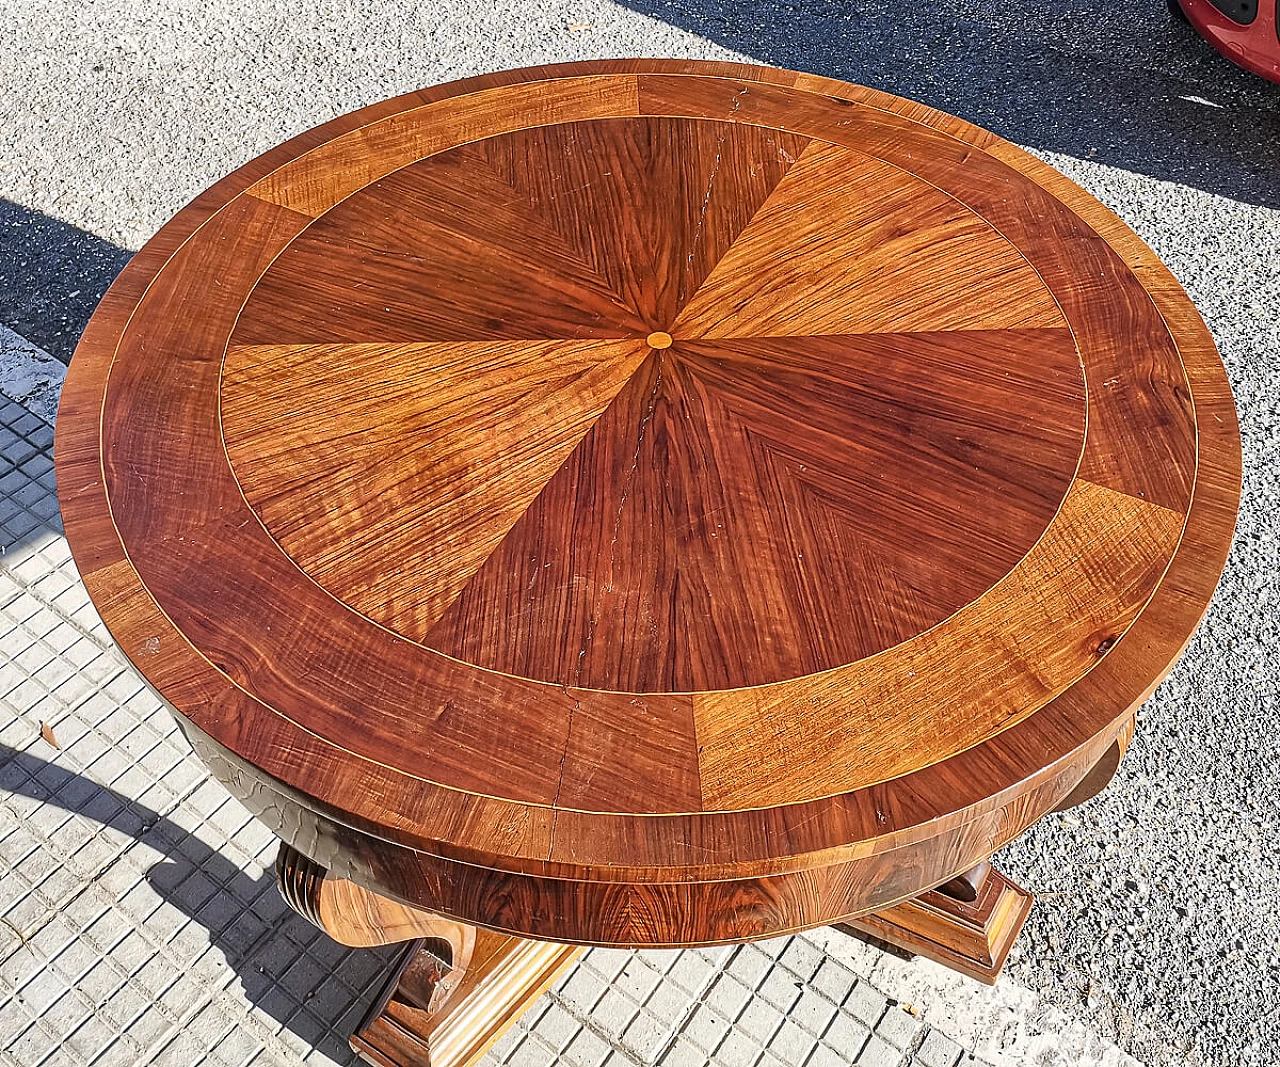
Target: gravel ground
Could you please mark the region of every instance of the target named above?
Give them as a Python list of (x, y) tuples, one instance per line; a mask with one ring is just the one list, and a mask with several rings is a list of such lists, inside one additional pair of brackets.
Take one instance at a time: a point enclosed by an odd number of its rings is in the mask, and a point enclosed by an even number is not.
[(64, 360), (102, 289), (135, 248), (192, 195), (258, 152), (330, 116), (421, 85), (504, 67), (609, 54), (748, 58), (865, 82), (948, 109), (1038, 151), (1118, 211), (1157, 251), (1188, 288), (1216, 336), (1236, 391), (1245, 446), (1245, 492), (1236, 546), (1210, 615), (1179, 667), (1140, 714), (1138, 736), (1117, 779), (1101, 799), (1049, 820), (1004, 853), (1004, 868), (1042, 897), (1008, 971), (1010, 978), (1151, 1064), (1280, 1064), (1280, 900), (1275, 875), (1280, 846), (1277, 635), (1280, 478), (1280, 90), (1230, 68), (1153, 0), (1123, 5), (1090, 0), (1064, 5), (1035, 0), (1006, 5), (950, 0), (903, 10), (887, 1), (603, 2), (297, 2), (162, 0), (0, 0), (0, 322)]

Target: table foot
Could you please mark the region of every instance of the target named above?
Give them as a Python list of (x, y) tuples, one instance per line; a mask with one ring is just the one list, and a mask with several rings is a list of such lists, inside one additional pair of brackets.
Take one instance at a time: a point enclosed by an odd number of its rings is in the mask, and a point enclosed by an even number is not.
[(335, 875), (287, 844), (281, 843), (276, 866), (279, 890), (290, 907), (342, 944), (361, 948), (410, 941), (351, 1041), (351, 1047), (366, 1060), (381, 1067), (467, 1067), (477, 1061), (563, 972), (585, 952), (583, 947), (544, 942), (488, 931), (381, 895)]
[(987, 984), (994, 984), (1030, 911), (1034, 897), (985, 862), (937, 889), (927, 891), (892, 907), (840, 923), (835, 927), (855, 936), (867, 935), (944, 965)]
[(468, 1067), (476, 1062), (555, 981), (586, 951), (583, 947), (534, 941), (479, 929), (468, 969), (444, 996), (439, 995), (440, 984), (453, 978), (448, 964), (431, 950), (428, 940), (415, 941), (404, 952), (374, 1004), (350, 1039), (351, 1047), (367, 1061), (381, 1067)]

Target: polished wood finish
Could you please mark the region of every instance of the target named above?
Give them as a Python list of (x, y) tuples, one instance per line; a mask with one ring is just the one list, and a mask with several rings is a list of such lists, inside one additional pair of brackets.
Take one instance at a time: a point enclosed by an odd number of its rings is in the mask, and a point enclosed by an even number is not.
[(977, 900), (981, 888), (991, 872), (991, 865), (989, 861), (983, 861), (972, 868), (936, 887), (936, 891), (963, 903), (972, 903)]
[[(459, 978), (466, 972), (475, 946), (476, 930), (473, 926), (380, 895), (335, 875), (288, 844), (281, 844), (276, 861), (277, 882), (282, 896), (293, 910), (324, 931), (337, 942), (353, 947), (373, 947), (426, 938), (446, 943), (450, 950), (451, 973)], [(455, 983), (443, 982), (437, 993), (443, 995)]]
[(435, 994), (442, 983), (454, 977), (448, 963), (431, 953), (425, 942), (414, 942), (406, 950), (377, 999), (351, 1037), (351, 1047), (367, 1060), (380, 1067), (471, 1067), (550, 986), (581, 956), (585, 949), (480, 931), (469, 969), (443, 1001)]
[(470, 1067), (585, 950), (577, 946), (538, 942), (485, 930), (384, 897), (338, 877), (288, 844), (281, 844), (276, 866), (279, 891), (292, 909), (342, 944), (360, 948), (411, 941), (350, 1040), (353, 1048), (369, 1061), (389, 1067)]
[(988, 865), (971, 901), (936, 889), (892, 907), (836, 925), (855, 936), (862, 934), (928, 958), (985, 983), (994, 984), (1032, 907), (1034, 897)]
[(806, 75), (731, 64), (622, 60), (509, 72), (422, 91), (342, 118), (266, 154), (199, 197), (138, 254), (105, 298), (72, 362), (58, 423), (57, 472), (67, 534), (91, 596), (124, 651), (179, 712), (184, 730), (217, 775), (284, 839), (357, 888), (469, 924), (569, 943), (679, 945), (756, 938), (886, 908), (966, 871), (1071, 796), (1176, 659), (1205, 610), (1229, 549), (1239, 491), (1239, 440), (1230, 390), (1208, 332), (1172, 276), (1117, 218), (1048, 166), (963, 121), (872, 90)]
[(1112, 744), (1064, 799), (1056, 806), (1055, 811), (1063, 811), (1079, 805), (1096, 796), (1104, 789), (1114, 776), (1133, 737), (1136, 727), (1136, 712), (1121, 729)]

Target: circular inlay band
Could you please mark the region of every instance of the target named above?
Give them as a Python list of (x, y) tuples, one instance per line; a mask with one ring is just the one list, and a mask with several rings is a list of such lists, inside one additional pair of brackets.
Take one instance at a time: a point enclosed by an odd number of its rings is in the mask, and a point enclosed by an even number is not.
[(697, 693), (765, 685), (839, 668), (912, 640), (979, 599), (1026, 557), (1058, 511), (1080, 461), (1085, 429), (1085, 385), (1073, 335), (1051, 293), (1017, 249), (969, 208), (908, 172), (831, 143), (764, 127), (681, 118), (640, 117), (547, 125), (485, 139), (413, 163), (342, 199), (279, 252), (248, 297), (227, 351), (220, 412), (230, 463), (248, 502), (293, 562), (342, 602), (405, 638), (486, 670), (561, 686), (631, 693)]
[[(277, 804), (281, 795), (435, 859), (569, 883), (715, 880), (799, 872), (956, 834), (955, 850), (1017, 832), (1053, 801), (1051, 786), (1163, 677), (1204, 610), (1229, 544), (1239, 477), (1231, 393), (1207, 333), (1167, 270), (1117, 219), (1054, 171), (983, 130), (904, 100), (806, 75), (730, 66), (637, 61), (503, 75), (412, 95), (315, 131), (237, 172), (182, 213), (130, 264), (94, 319), (71, 369), (59, 422), (58, 471), (66, 528), (82, 574), (113, 636), (179, 712), (245, 765), (228, 775)], [(803, 921), (839, 903), (838, 878)]]

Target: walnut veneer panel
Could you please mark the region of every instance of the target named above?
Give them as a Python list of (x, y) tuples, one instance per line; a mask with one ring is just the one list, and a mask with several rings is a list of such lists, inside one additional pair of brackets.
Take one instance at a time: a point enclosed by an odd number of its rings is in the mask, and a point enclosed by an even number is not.
[(68, 536), (90, 592), (120, 646), (175, 707), (210, 765), (280, 834), (351, 879), (470, 922), (562, 940), (672, 945), (761, 935), (885, 906), (972, 865), (1058, 803), (1173, 663), (1207, 605), (1231, 539), (1239, 481), (1238, 439), (1227, 381), (1203, 323), (1162, 265), (1116, 218), (1056, 172), (988, 133), (912, 102), (813, 76), (726, 64), (626, 60), (507, 72), (407, 95), (313, 130), (221, 181), (160, 231), (107, 294), (72, 363), (58, 426), (58, 476)]

